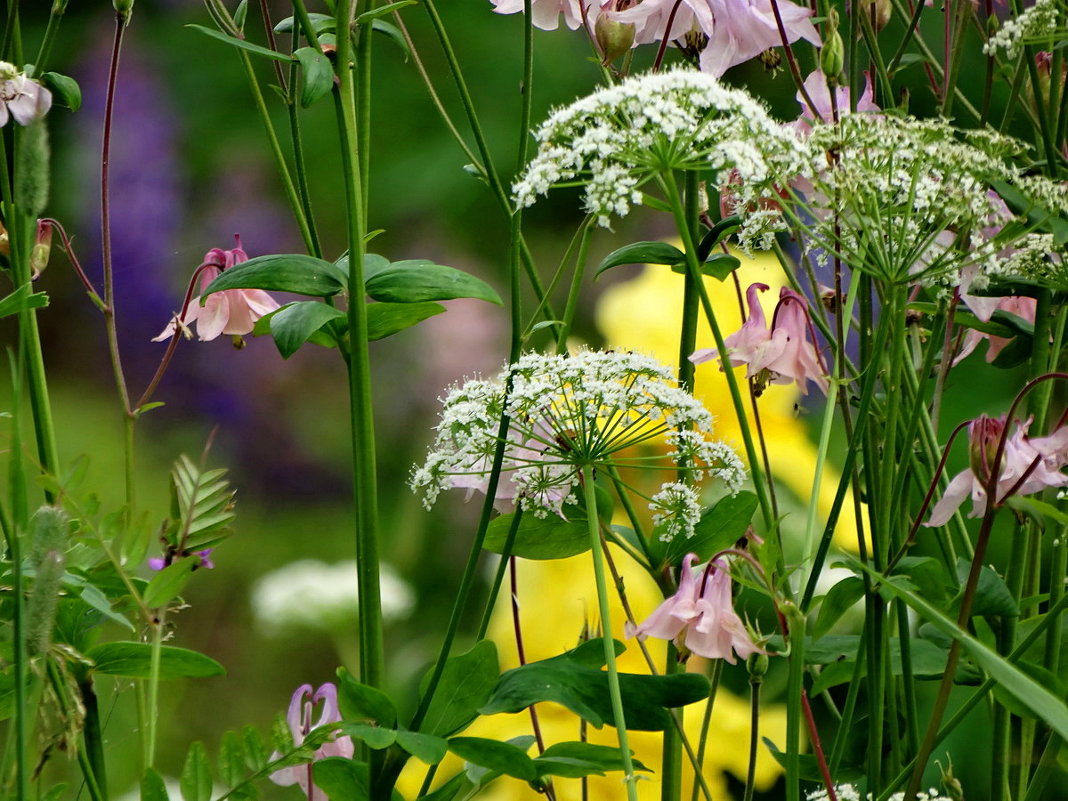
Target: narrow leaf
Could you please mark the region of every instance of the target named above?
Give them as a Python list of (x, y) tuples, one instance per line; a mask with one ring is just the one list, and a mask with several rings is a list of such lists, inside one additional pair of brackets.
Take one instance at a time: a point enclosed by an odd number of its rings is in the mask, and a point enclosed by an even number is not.
[(212, 779), (210, 765), (204, 744), (196, 740), (189, 748), (179, 782), (182, 798), (186, 801), (211, 801)]
[(669, 244), (661, 242), (642, 241), (630, 244), (613, 251), (601, 261), (595, 272), (595, 277), (607, 270), (617, 266), (629, 264), (656, 264), (671, 265), (681, 261), (685, 262), (685, 254), (677, 248)]
[[(132, 678), (149, 678), (151, 671), (151, 659), (152, 645), (148, 643), (126, 642), (109, 642), (90, 648), (85, 655), (94, 662), (93, 672)], [(225, 675), (225, 670), (217, 661), (195, 651), (171, 646), (161, 646), (160, 679), (197, 678)]]
[(251, 53), (283, 62), (289, 63), (292, 59), (287, 55), (247, 41), (230, 36), (218, 30), (195, 24), (189, 24), (185, 26), (231, 46), (245, 50)]
[(475, 298), (502, 306), (502, 302), (496, 291), (484, 281), (461, 270), (420, 259), (394, 262), (386, 269), (379, 272), (365, 280), (365, 290), (372, 299), (384, 302), (409, 303), (446, 300), (460, 298)]

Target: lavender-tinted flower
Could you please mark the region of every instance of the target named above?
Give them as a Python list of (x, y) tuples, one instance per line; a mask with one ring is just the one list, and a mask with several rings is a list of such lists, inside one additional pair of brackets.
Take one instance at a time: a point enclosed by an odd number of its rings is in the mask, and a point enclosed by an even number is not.
[[(318, 728), (341, 721), (337, 698), (337, 688), (331, 683), (325, 683), (313, 692), (312, 684), (304, 684), (296, 690), (291, 700), (286, 718), (295, 746), (301, 746), (309, 734)], [(284, 786), (299, 784), (309, 801), (326, 801), (326, 794), (312, 782), (312, 763), (289, 767), (276, 771), (269, 776), (270, 780), (276, 784)], [(333, 756), (352, 758), (355, 748), (351, 738), (347, 736), (335, 737), (326, 742), (314, 752), (313, 761)], [(312, 722), (315, 706), (322, 703), (322, 710), (317, 721)], [(282, 756), (276, 751), (271, 757), (272, 761)]]
[(0, 61), (0, 126), (6, 125), (9, 119), (13, 117), (18, 124), (25, 126), (43, 117), (52, 106), (52, 96), (49, 90), (36, 81), (28, 77), (13, 64)]

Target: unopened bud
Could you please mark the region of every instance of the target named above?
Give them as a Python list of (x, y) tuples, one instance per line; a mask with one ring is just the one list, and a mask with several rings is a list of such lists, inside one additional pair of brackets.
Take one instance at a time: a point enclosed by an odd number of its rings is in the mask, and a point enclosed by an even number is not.
[(30, 258), (31, 276), (34, 280), (39, 277), (49, 262), (53, 231), (52, 224), (38, 220), (35, 243), (31, 251)]
[(844, 67), (844, 44), (838, 30), (838, 16), (835, 10), (831, 8), (825, 28), (828, 32), (825, 36), (823, 47), (820, 53), (820, 64), (821, 70), (826, 77), (828, 85), (832, 87), (837, 86), (839, 77)]
[[(602, 54), (602, 64), (606, 65), (628, 52), (634, 43), (635, 27), (633, 23), (626, 23), (615, 19), (611, 11), (602, 6), (602, 13), (598, 15), (594, 28), (594, 33), (597, 44)], [(614, 0), (609, 0), (608, 6), (614, 6)]]
[(969, 458), (972, 471), (982, 485), (986, 484), (990, 477), (997, 452), (998, 445), (1004, 432), (1005, 422), (1004, 418), (992, 418), (984, 414), (971, 422), (968, 427), (969, 437)]
[(135, 0), (113, 0), (113, 6), (118, 15), (125, 20), (132, 14), (132, 10)]
[(747, 658), (746, 665), (751, 680), (760, 680), (767, 672), (769, 664), (768, 654), (758, 652), (752, 654)]
[(859, 7), (861, 13), (865, 14), (871, 22), (874, 32), (879, 33), (888, 23), (892, 14), (892, 7), (891, 0), (860, 0)]

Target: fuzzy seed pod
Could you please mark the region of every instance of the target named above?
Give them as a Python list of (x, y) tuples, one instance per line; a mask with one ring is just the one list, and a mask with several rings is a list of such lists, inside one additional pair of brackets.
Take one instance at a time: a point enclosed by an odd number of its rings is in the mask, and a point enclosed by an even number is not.
[(45, 506), (37, 511), (30, 523), (30, 563), (34, 571), (34, 584), (28, 600), (27, 609), (26, 639), (31, 653), (43, 653), (49, 649), (59, 594), (65, 569), (65, 555), (68, 536), (68, 519), (64, 512), (56, 507)]
[(36, 218), (41, 216), (48, 201), (50, 185), (50, 148), (47, 128), (43, 121), (37, 120), (27, 125), (20, 131), (15, 157), (14, 194), (14, 204), (29, 217)]

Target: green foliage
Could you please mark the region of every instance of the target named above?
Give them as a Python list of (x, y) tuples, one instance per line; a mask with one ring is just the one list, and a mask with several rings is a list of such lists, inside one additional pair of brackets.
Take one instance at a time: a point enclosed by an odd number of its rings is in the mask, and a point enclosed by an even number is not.
[(188, 552), (209, 547), (226, 538), (231, 533), (230, 525), (235, 517), (234, 502), (235, 491), (230, 488), (225, 469), (206, 469), (193, 463), (188, 457), (182, 455), (175, 461), (172, 471), (171, 519), (165, 536), (177, 555), (184, 555)]
[(684, 271), (686, 266), (685, 255), (682, 251), (670, 244), (661, 242), (642, 241), (630, 244), (616, 250), (607, 255), (600, 263), (594, 273), (595, 277), (607, 270), (620, 265), (643, 264), (681, 265)]
[(81, 106), (82, 100), (82, 95), (80, 87), (76, 80), (66, 75), (49, 71), (40, 76), (41, 82), (53, 93), (53, 97), (59, 104), (67, 106), (71, 112), (77, 112)]
[(240, 288), (290, 292), (311, 297), (330, 297), (346, 289), (348, 278), (334, 263), (302, 254), (277, 254), (256, 257), (227, 269), (214, 279), (202, 295), (202, 299), (215, 292)]
[(303, 47), (294, 51), (293, 55), (300, 63), (303, 73), (303, 83), (301, 95), (301, 106), (307, 108), (326, 95), (330, 93), (334, 85), (334, 71), (330, 62), (319, 48)]
[(0, 318), (10, 316), (26, 310), (46, 307), (49, 302), (48, 294), (41, 292), (33, 292), (30, 285), (22, 285), (0, 300)]
[[(590, 550), (590, 538), (585, 509), (567, 504), (564, 508), (565, 517), (554, 515), (540, 518), (532, 514), (524, 514), (519, 523), (512, 549), (512, 555), (526, 559), (543, 560), (567, 558)], [(493, 553), (502, 553), (515, 515), (510, 513), (496, 517), (489, 525), (483, 547)]]
[[(563, 705), (597, 728), (613, 721), (608, 685), (608, 675), (601, 669), (605, 662), (601, 639), (593, 639), (559, 656), (527, 664), (504, 673), (488, 702), (479, 710), (482, 714), (511, 713), (518, 712), (536, 703), (550, 701)], [(700, 674), (682, 673), (659, 676), (620, 674), (619, 679), (627, 728), (631, 730), (663, 731), (672, 725), (668, 709), (687, 705), (707, 697), (709, 690), (708, 680)], [(615, 642), (617, 654), (625, 650), (621, 643)]]
[[(94, 673), (141, 679), (150, 678), (153, 645), (148, 643), (132, 642), (111, 642), (94, 646), (85, 654), (93, 663)], [(225, 675), (226, 671), (221, 664), (205, 655), (188, 649), (165, 645), (160, 647), (160, 679), (199, 678)]]
[(732, 547), (746, 534), (758, 505), (758, 500), (754, 492), (742, 491), (734, 495), (724, 496), (712, 507), (704, 512), (695, 527), (693, 536), (688, 538), (677, 537), (667, 543), (663, 560), (666, 565), (679, 565), (687, 553), (696, 553), (698, 563), (708, 560), (720, 551)]
[(344, 721), (364, 721), (388, 728), (395, 726), (397, 719), (397, 712), (390, 697), (380, 690), (358, 682), (344, 666), (337, 669), (338, 687), (338, 703), (341, 716)]
[(149, 767), (145, 771), (142, 777), (140, 785), (140, 797), (141, 801), (169, 801), (169, 797), (162, 777), (156, 769)]
[(212, 781), (211, 769), (206, 750), (202, 742), (196, 741), (189, 747), (180, 779), (180, 788), (183, 801), (211, 801)]
[(196, 24), (189, 24), (184, 26), (236, 48), (244, 50), (252, 54), (287, 63), (292, 60), (288, 55), (257, 45), (244, 39), (238, 39), (220, 31)]
[[(448, 736), (464, 729), (480, 714), (490, 714), (481, 709), (490, 698), (500, 673), (496, 647), (492, 641), (482, 640), (465, 653), (450, 658), (446, 663), (434, 695), (418, 731), (423, 733), (441, 736)], [(421, 685), (421, 692), (425, 692), (430, 677), (428, 673)]]
[(497, 293), (490, 285), (478, 278), (455, 268), (440, 265), (424, 259), (396, 261), (365, 280), (365, 292), (375, 300), (383, 302), (408, 303), (446, 300), (460, 298), (475, 298), (502, 306), (502, 301)]
[(317, 301), (302, 301), (288, 304), (264, 316), (257, 321), (253, 330), (254, 335), (270, 332), (282, 357), (288, 359), (306, 342), (310, 341), (327, 347), (334, 347), (337, 343), (336, 331), (344, 328), (346, 315), (344, 311)]

